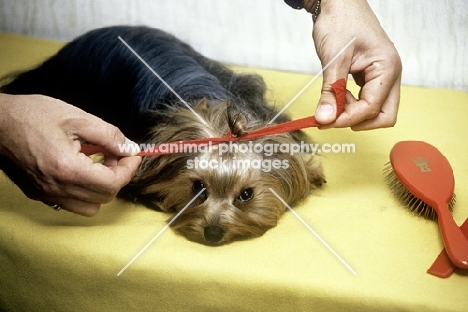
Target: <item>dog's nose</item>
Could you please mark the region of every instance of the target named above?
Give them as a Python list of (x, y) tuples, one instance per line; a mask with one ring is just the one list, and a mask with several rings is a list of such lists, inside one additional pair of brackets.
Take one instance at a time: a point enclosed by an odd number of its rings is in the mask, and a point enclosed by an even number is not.
[(204, 228), (204, 236), (207, 241), (213, 243), (215, 243), (220, 242), (224, 235), (224, 231), (218, 226), (209, 226)]

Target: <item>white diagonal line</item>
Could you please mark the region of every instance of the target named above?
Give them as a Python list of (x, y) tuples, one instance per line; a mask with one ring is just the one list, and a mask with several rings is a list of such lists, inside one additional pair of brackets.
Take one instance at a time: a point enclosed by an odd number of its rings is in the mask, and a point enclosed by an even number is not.
[(293, 213), (299, 220), (302, 223), (311, 231), (313, 235), (315, 235), (320, 242), (330, 251), (331, 251), (334, 256), (343, 264), (355, 275), (357, 275), (357, 273), (351, 268), (349, 264), (346, 263), (342, 257), (338, 255), (338, 253), (331, 248), (329, 244), (316, 233), (300, 216), (283, 200), (272, 188), (269, 188), (272, 193)]
[(119, 276), (137, 259), (154, 241), (175, 221), (190, 205), (194, 201), (205, 191), (204, 187), (198, 194), (196, 194), (194, 198), (186, 204), (186, 206), (177, 213), (171, 220), (171, 221), (166, 224), (149, 242), (131, 259), (121, 270), (117, 275), (118, 276)]
[(207, 123), (200, 115), (196, 113), (190, 105), (178, 95), (174, 89), (154, 70), (132, 49), (127, 43), (126, 41), (119, 36), (118, 35), (119, 40), (140, 60), (164, 85), (184, 104), (185, 104), (188, 109), (199, 118), (202, 123), (206, 125)]
[(337, 54), (336, 56), (332, 58), (332, 60), (323, 67), (320, 72), (313, 77), (293, 98), (284, 106), (282, 110), (275, 115), (268, 123), (269, 124), (273, 123), (279, 115), (280, 115), (298, 98), (315, 80), (333, 63), (346, 49), (356, 38), (357, 37), (353, 37)]

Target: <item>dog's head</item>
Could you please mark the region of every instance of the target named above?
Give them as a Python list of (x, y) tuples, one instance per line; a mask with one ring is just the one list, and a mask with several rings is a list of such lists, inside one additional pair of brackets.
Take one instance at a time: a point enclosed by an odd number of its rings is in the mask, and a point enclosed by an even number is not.
[[(321, 166), (314, 161), (311, 155), (296, 150), (293, 154), (290, 148), (286, 153), (287, 145), (300, 144), (304, 137), (300, 132), (293, 134), (288, 133), (268, 136), (249, 141), (241, 141), (209, 146), (196, 150), (157, 157), (146, 157), (135, 177), (125, 190), (135, 198), (165, 211), (177, 213), (171, 220), (171, 227), (191, 240), (210, 245), (218, 245), (241, 239), (259, 236), (275, 225), (286, 207), (270, 189), (274, 190), (288, 205), (294, 205), (309, 194), (311, 190), (321, 185), (324, 181)], [(255, 113), (248, 114), (244, 111), (240, 111), (227, 102), (209, 105), (206, 100), (202, 100), (193, 108), (207, 124), (202, 123), (198, 117), (187, 109), (175, 109), (168, 114), (166, 123), (162, 126), (156, 126), (150, 136), (151, 142), (156, 144), (208, 137), (222, 137), (229, 131), (235, 136), (241, 136), (254, 129), (264, 126), (267, 122)]]

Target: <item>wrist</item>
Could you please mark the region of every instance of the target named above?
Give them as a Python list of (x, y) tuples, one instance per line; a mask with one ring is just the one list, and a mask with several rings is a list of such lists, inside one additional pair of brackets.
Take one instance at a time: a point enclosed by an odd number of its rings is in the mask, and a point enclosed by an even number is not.
[(322, 0), (302, 0), (303, 8), (308, 12), (312, 14), (312, 18), (314, 23), (315, 23), (317, 19), (321, 12), (321, 4)]
[(314, 23), (315, 23), (321, 11), (321, 4), (322, 0), (284, 0), (286, 4), (287, 4), (294, 9), (300, 10), (303, 9), (312, 14), (312, 18)]

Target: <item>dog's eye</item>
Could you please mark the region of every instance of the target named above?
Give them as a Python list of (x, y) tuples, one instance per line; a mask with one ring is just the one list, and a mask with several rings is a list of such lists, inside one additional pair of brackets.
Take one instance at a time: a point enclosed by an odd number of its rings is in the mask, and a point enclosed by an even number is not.
[[(197, 180), (195, 181), (194, 181), (192, 186), (192, 190), (194, 194), (198, 194), (203, 188), (206, 188), (203, 182), (202, 182), (198, 180)], [(205, 192), (203, 193), (206, 193), (206, 189)]]
[(254, 194), (253, 189), (251, 188), (247, 188), (243, 190), (242, 190), (238, 198), (240, 201), (245, 202), (246, 202), (252, 199)]

